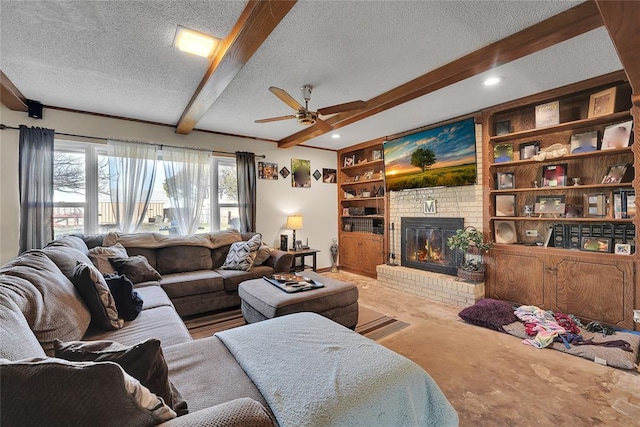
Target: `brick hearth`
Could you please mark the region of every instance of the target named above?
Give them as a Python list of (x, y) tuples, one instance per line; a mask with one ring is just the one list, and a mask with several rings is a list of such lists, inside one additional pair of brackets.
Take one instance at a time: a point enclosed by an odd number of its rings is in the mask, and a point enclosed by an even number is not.
[(448, 275), (399, 266), (377, 265), (377, 280), (383, 286), (430, 299), (435, 301), (442, 302), (460, 307), (467, 307), (472, 305), (484, 296), (484, 283), (473, 284), (462, 281), (458, 281), (456, 277)]

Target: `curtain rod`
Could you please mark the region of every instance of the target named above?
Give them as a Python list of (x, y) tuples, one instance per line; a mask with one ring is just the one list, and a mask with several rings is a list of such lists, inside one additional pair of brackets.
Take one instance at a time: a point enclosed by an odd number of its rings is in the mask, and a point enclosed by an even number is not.
[[(146, 144), (151, 145), (155, 145), (160, 147), (183, 148), (192, 150), (209, 152), (217, 154), (236, 155), (236, 152), (230, 152), (215, 150), (199, 148), (179, 146), (172, 145), (166, 144), (161, 144), (145, 142), (140, 142), (136, 141), (136, 143)], [(108, 138), (91, 136), (58, 132), (53, 131), (57, 135), (75, 137), (107, 141), (110, 139)], [(8, 129), (13, 130), (19, 130), (19, 127), (9, 126), (4, 124), (0, 124), (0, 130)], [(266, 155), (255, 155), (255, 157), (260, 158), (266, 158)]]

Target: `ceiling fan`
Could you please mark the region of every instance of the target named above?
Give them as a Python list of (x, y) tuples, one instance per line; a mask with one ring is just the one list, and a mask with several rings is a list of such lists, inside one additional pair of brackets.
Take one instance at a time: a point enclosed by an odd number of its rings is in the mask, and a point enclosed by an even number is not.
[(295, 119), (301, 124), (307, 126), (316, 125), (326, 132), (330, 131), (334, 128), (330, 124), (320, 118), (321, 115), (327, 115), (349, 111), (361, 109), (365, 107), (366, 103), (360, 100), (336, 105), (319, 109), (316, 111), (309, 111), (308, 106), (311, 96), (312, 86), (306, 85), (301, 88), (303, 98), (305, 102), (304, 107), (284, 90), (273, 86), (268, 89), (281, 100), (295, 110), (296, 114), (257, 120), (254, 123), (265, 123), (290, 119)]

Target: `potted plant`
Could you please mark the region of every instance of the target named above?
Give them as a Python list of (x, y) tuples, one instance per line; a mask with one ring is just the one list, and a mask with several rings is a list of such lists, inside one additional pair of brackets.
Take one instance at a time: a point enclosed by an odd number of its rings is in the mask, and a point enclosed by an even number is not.
[(458, 267), (457, 276), (461, 279), (473, 282), (480, 282), (484, 280), (485, 273), (484, 268), (483, 255), (491, 246), (493, 242), (484, 240), (484, 235), (474, 227), (469, 226), (464, 229), (458, 229), (455, 234), (447, 240), (448, 247), (453, 250), (457, 249), (463, 252), (464, 256), (464, 262)]

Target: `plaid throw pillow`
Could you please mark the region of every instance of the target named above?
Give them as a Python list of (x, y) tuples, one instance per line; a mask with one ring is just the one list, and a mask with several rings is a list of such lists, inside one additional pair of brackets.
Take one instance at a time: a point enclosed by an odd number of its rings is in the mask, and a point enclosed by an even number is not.
[(237, 242), (232, 244), (227, 256), (224, 264), (219, 268), (227, 270), (234, 270), (249, 271), (253, 265), (258, 250), (262, 244), (260, 235), (256, 235), (246, 242)]

